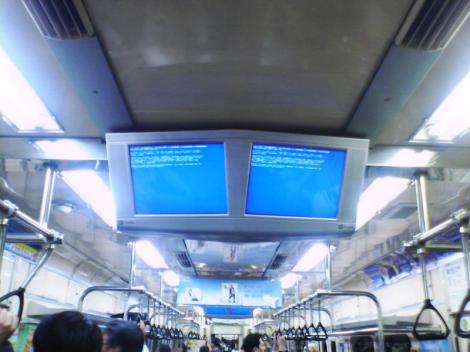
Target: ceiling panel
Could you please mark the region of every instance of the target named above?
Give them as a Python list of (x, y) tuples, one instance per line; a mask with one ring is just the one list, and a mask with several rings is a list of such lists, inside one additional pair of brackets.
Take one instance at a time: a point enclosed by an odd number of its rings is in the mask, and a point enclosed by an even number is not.
[(86, 4), (93, 22), (105, 48), (135, 120), (140, 128), (150, 129), (233, 128), (262, 128), (304, 131), (339, 131), (345, 124), (395, 35), (412, 2), (411, 0), (364, 0), (331, 2), (306, 0), (288, 1), (277, 0), (209, 1), (117, 1), (111, 0), (93, 1), (87, 0)]
[(202, 273), (211, 270), (222, 271), (232, 273), (241, 272), (252, 273), (263, 273), (272, 260), (279, 245), (277, 242), (249, 244), (235, 244), (229, 243), (187, 240), (186, 245), (190, 256), (199, 273)]

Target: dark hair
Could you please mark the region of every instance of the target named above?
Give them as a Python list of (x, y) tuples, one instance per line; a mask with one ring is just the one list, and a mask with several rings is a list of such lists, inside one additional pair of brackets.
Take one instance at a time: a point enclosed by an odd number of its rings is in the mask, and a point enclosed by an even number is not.
[(218, 338), (212, 338), (211, 343), (212, 344), (219, 348), (221, 347), (220, 339)]
[(128, 352), (141, 352), (143, 348), (144, 342), (144, 337), (143, 333), (139, 327), (134, 323), (130, 321), (119, 320), (115, 320), (106, 324), (104, 331), (105, 340), (107, 345), (114, 347), (121, 347), (122, 350)]
[(210, 351), (208, 346), (204, 345), (205, 346), (201, 346), (199, 349), (199, 352), (208, 352)]
[(102, 347), (102, 335), (100, 330), (96, 324), (89, 320), (82, 314), (76, 311), (65, 311), (60, 313), (55, 314), (45, 317), (40, 323), (33, 337), (33, 347), (35, 352), (100, 352)]
[(165, 344), (161, 344), (160, 346), (159, 344), (158, 352), (171, 352), (171, 349), (169, 345)]
[(257, 333), (250, 333), (244, 338), (243, 343), (241, 349), (245, 352), (252, 352), (255, 347), (259, 348), (260, 344), (260, 340), (262, 336), (261, 334)]

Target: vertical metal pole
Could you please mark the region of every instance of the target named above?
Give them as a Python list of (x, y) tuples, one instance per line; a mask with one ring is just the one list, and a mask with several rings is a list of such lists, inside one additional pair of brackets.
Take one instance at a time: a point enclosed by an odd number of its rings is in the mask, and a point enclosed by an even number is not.
[(53, 167), (47, 166), (45, 170), (44, 186), (41, 199), (41, 203), (39, 213), (39, 217), (38, 222), (44, 225), (48, 223), (50, 215), (51, 208), (54, 188), (55, 184), (56, 177), (56, 172)]
[(467, 288), (470, 289), (470, 257), (469, 251), (468, 236), (470, 233), (470, 224), (467, 222), (461, 224), (460, 228), (460, 232), (461, 234), (463, 251), (464, 259), (465, 279), (467, 284)]
[(163, 285), (164, 285), (163, 272), (161, 271), (159, 272), (160, 278), (160, 298), (163, 299), (164, 288)]
[(130, 266), (129, 281), (129, 288), (133, 289), (135, 281), (135, 269), (136, 249), (136, 243), (137, 242), (134, 241), (130, 242), (131, 252)]
[(332, 248), (331, 244), (328, 244), (328, 251), (326, 259), (326, 272), (327, 290), (331, 291), (332, 287)]
[[(6, 240), (6, 232), (8, 221), (8, 219), (6, 218), (0, 217), (0, 274), (1, 272), (3, 260), (4, 251)], [(1, 281), (0, 283), (1, 285)]]
[(295, 299), (295, 300), (297, 303), (300, 299), (300, 285), (299, 281), (300, 281), (297, 277), (296, 282)]
[[(421, 234), (425, 232), (431, 228), (431, 222), (429, 209), (428, 205), (427, 190), (427, 173), (418, 173), (415, 177), (415, 183), (417, 203), (419, 225)], [(426, 254), (424, 250), (420, 249), (418, 252), (420, 260), (422, 275), (423, 290), (426, 301), (429, 299), (429, 295), (427, 275), (426, 264)]]

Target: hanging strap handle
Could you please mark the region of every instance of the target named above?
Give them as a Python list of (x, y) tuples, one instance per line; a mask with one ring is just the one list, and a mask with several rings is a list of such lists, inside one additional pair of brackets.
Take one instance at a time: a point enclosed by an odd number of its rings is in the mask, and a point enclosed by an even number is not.
[(23, 313), (25, 296), (25, 288), (21, 287), (19, 287), (19, 288), (4, 295), (5, 296), (0, 297), (0, 302), (2, 302), (12, 297), (18, 297), (19, 301), (18, 309), (17, 312), (17, 316), (20, 322)]
[[(440, 340), (445, 339), (450, 335), (450, 331), (444, 319), (437, 309), (432, 304), (430, 299), (425, 299), (424, 304), (417, 317), (414, 323), (412, 332), (414, 337), (418, 340)], [(418, 330), (418, 326), (420, 318), (426, 310), (430, 310), (434, 312), (439, 318), (442, 324), (445, 328), (445, 332), (441, 332), (421, 333)]]
[(328, 339), (328, 335), (326, 330), (322, 324), (323, 323), (319, 322), (316, 328), (317, 332), (317, 336), (316, 341), (325, 341)]
[(470, 331), (465, 331), (461, 329), (461, 320), (465, 314), (465, 308), (468, 303), (470, 300), (470, 289), (469, 289), (461, 304), (459, 309), (455, 318), (454, 329), (457, 335), (462, 338), (470, 338)]

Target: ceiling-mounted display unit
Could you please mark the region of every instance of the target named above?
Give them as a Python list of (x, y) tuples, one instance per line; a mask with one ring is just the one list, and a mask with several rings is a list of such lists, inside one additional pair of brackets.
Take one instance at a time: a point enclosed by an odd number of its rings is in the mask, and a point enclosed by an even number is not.
[(237, 130), (217, 131), (152, 132), (138, 133), (115, 133), (106, 135), (111, 184), (116, 201), (118, 229), (141, 237), (147, 235), (168, 235), (199, 239), (251, 241), (310, 238), (341, 238), (354, 232), (358, 199), (360, 195), (369, 144), (369, 140), (296, 134)]

